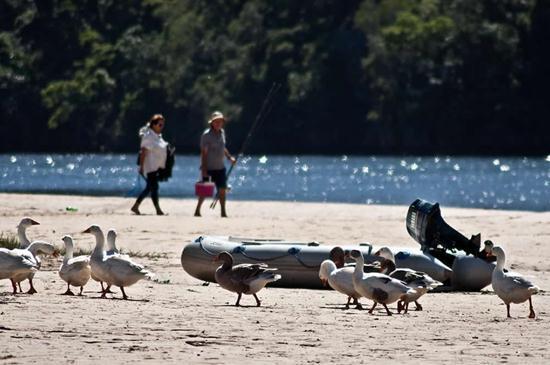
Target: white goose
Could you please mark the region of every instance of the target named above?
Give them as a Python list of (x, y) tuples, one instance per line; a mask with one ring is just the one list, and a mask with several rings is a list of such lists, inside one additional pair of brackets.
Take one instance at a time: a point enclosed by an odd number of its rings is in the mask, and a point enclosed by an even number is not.
[(39, 225), (40, 223), (28, 217), (24, 217), (17, 226), (17, 230), (19, 241), (19, 248), (24, 249), (28, 247), (30, 245), (31, 241), (27, 238), (26, 233), (27, 228), (28, 228), (34, 225)]
[(130, 259), (130, 256), (126, 254), (121, 254), (118, 248), (117, 249), (116, 240), (118, 235), (115, 229), (110, 229), (108, 230), (106, 240), (107, 240), (106, 253), (107, 256), (116, 255), (118, 255), (126, 259)]
[(514, 303), (518, 304), (529, 300), (529, 310), (530, 308), (529, 318), (535, 318), (535, 313), (533, 308), (531, 296), (537, 293), (540, 289), (535, 285), (520, 275), (512, 272), (504, 272), (504, 267), (506, 260), (505, 252), (503, 248), (499, 246), (494, 246), (491, 251), (491, 254), (495, 255), (497, 259), (497, 263), (492, 274), (492, 287), (495, 292), (503, 301), (506, 305), (507, 309), (507, 317), (510, 318), (510, 303)]
[(19, 275), (25, 275), (36, 272), (38, 268), (35, 262), (30, 260), (25, 256), (19, 254), (11, 250), (4, 248), (0, 248), (0, 279), (10, 279), (13, 289), (13, 295), (17, 294), (17, 286), (16, 282), (13, 278)]
[[(359, 250), (352, 250), (349, 254), (351, 258), (356, 261), (356, 266), (354, 270), (353, 281), (355, 290), (361, 295), (374, 301), (374, 306), (368, 311), (371, 315), (378, 302), (386, 309), (387, 315), (392, 315), (387, 306), (387, 305), (399, 300), (404, 301), (410, 301), (409, 297), (416, 294), (415, 290), (407, 286), (400, 281), (392, 278), (384, 274), (378, 273), (364, 273), (362, 269), (364, 262), (364, 258)], [(401, 309), (398, 302), (398, 310)]]
[[(31, 243), (31, 241), (27, 238), (26, 229), (34, 225), (40, 225), (40, 223), (36, 221), (29, 217), (24, 217), (17, 226), (17, 232), (19, 240), (19, 249), (28, 249)], [(29, 273), (24, 277), (21, 280), (17, 279), (16, 282), (18, 285), (20, 293), (21, 291), (22, 293), (21, 282), (28, 276), (31, 287), (27, 293), (32, 294), (37, 293), (32, 284), (32, 279), (34, 276), (34, 271), (33, 273)], [(54, 246), (49, 243), (44, 241), (38, 240), (33, 241), (35, 243), (46, 244), (43, 247), (47, 246), (52, 247)], [(40, 259), (36, 255), (32, 255), (36, 257), (38, 264), (38, 268), (40, 268), (41, 263)], [(43, 252), (47, 255), (48, 253)]]
[(416, 309), (418, 311), (424, 310), (418, 300), (418, 299), (429, 291), (443, 284), (442, 283), (433, 279), (427, 274), (423, 272), (414, 270), (407, 268), (396, 268), (394, 255), (389, 247), (381, 247), (378, 251), (373, 254), (381, 257), (385, 260), (381, 263), (382, 270), (381, 272), (393, 278), (401, 281), (416, 291), (415, 295), (406, 296), (408, 301), (398, 304), (398, 312), (400, 312), (400, 308), (404, 308), (404, 313), (407, 313), (409, 304), (411, 301), (415, 301)]
[[(21, 248), (10, 250), (16, 254), (24, 257), (35, 265), (38, 270), (41, 266), (41, 260), (39, 255), (51, 255), (55, 257), (59, 256), (59, 251), (50, 243), (42, 241), (33, 241), (28, 247), (24, 249), (19, 249)], [(12, 278), (19, 286), (19, 290), (21, 291), (20, 283), (26, 279), (29, 279), (30, 289), (26, 292), (30, 294), (38, 293), (37, 292), (33, 285), (33, 280), (35, 272), (29, 272), (25, 273), (20, 273), (13, 276)]]
[[(138, 281), (145, 278), (150, 278), (154, 275), (148, 271), (141, 265), (119, 255), (115, 255), (107, 256), (104, 250), (104, 246), (105, 242), (104, 235), (100, 227), (96, 225), (92, 225), (82, 233), (90, 233), (94, 235), (96, 239), (96, 245), (90, 258), (90, 262), (93, 275), (109, 285), (115, 285), (120, 287), (123, 295), (123, 300), (128, 298), (123, 288), (133, 285)], [(106, 292), (104, 291), (101, 297), (105, 298)]]
[(345, 308), (349, 310), (349, 305), (352, 298), (353, 298), (357, 309), (363, 309), (358, 300), (361, 296), (355, 289), (353, 283), (354, 268), (350, 267), (337, 268), (337, 265), (331, 260), (325, 260), (320, 264), (319, 276), (320, 280), (326, 287), (327, 283), (332, 288), (340, 293), (345, 294), (348, 298)]
[(59, 275), (67, 284), (67, 291), (62, 295), (75, 295), (70, 289), (70, 285), (76, 286), (80, 287), (79, 295), (82, 295), (83, 288), (89, 280), (91, 275), (90, 258), (89, 256), (81, 256), (73, 257), (74, 244), (71, 236), (66, 235), (62, 239), (65, 245), (65, 254), (63, 262), (59, 270)]

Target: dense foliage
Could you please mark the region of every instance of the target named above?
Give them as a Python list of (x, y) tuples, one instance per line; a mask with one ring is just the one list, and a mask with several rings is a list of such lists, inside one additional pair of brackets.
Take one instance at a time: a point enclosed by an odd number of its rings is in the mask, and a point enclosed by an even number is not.
[(167, 117), (166, 138), (177, 145), (179, 152), (194, 152), (209, 113), (220, 109), (231, 119), (226, 128), (233, 151), (240, 145), (273, 82), (283, 84), (272, 114), (252, 141), (250, 153), (380, 153), (545, 154), (550, 152), (550, 0), (320, 0), (302, 1), (280, 0), (0, 0), (0, 118), (3, 132), (0, 136), (0, 152), (25, 151), (135, 151), (138, 143), (137, 130), (151, 114), (161, 112)]

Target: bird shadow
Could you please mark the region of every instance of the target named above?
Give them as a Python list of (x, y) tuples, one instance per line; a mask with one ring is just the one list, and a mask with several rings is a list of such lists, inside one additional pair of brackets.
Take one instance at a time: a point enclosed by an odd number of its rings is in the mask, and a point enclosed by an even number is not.
[(216, 304), (212, 306), (214, 307), (225, 308), (245, 308), (243, 309), (254, 308), (271, 309), (276, 308), (272, 306), (268, 306), (260, 305), (262, 306), (252, 305), (242, 305), (236, 306), (233, 304)]
[(84, 295), (80, 297), (84, 299), (99, 300), (115, 300), (133, 302), (140, 302), (147, 303), (151, 301), (152, 300), (146, 299), (139, 299), (129, 298), (125, 299), (121, 297), (104, 297), (98, 296), (100, 297), (90, 296), (84, 296)]

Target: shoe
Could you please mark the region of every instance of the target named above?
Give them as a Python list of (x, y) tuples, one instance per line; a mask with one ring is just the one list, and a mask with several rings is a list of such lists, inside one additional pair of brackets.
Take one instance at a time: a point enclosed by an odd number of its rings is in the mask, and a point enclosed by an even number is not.
[(140, 211), (139, 211), (138, 207), (134, 206), (131, 209), (131, 211), (137, 215), (141, 215)]

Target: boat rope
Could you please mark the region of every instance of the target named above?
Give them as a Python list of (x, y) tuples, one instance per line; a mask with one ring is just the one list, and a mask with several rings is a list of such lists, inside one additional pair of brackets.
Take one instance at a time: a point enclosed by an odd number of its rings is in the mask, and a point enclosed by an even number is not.
[(198, 242), (201, 249), (202, 250), (211, 256), (216, 256), (218, 253), (213, 252), (209, 250), (205, 247), (204, 246), (202, 240), (203, 242), (203, 237), (201, 236), (194, 242)]
[[(314, 269), (319, 267), (321, 265), (310, 265), (304, 262), (298, 255), (301, 250), (295, 247), (291, 247), (287, 252), (281, 255), (273, 257), (267, 258), (262, 258), (254, 257), (246, 253), (246, 247), (241, 245), (234, 248), (231, 253), (234, 254), (240, 254), (248, 259), (253, 260), (259, 262), (267, 262), (272, 261), (283, 258), (287, 256), (291, 256), (295, 258), (301, 265), (307, 268)], [(201, 249), (209, 255), (212, 256), (216, 256), (218, 253), (209, 250), (204, 246), (203, 242), (203, 238), (201, 235), (196, 241)]]

